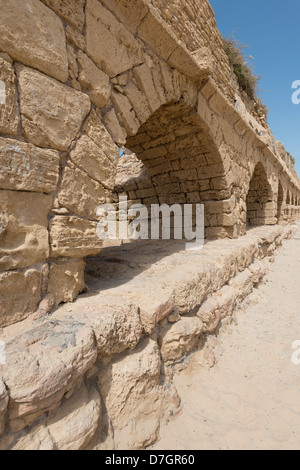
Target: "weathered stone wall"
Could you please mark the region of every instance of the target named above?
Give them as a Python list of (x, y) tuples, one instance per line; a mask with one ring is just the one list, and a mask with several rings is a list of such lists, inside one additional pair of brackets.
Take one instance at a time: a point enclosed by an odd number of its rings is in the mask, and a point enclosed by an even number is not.
[[(0, 323), (1, 327), (20, 321), (39, 308), (46, 309), (77, 296), (84, 288), (84, 257), (97, 254), (103, 244), (96, 236), (97, 208), (100, 203), (115, 201), (115, 183), (119, 145), (125, 146), (134, 152), (143, 164), (145, 178), (127, 180), (125, 189), (132, 201), (169, 203), (204, 202), (206, 215), (206, 234), (207, 238), (236, 237), (245, 233), (248, 213), (253, 223), (285, 223), (296, 220), (299, 215), (300, 187), (299, 180), (287, 159), (283, 146), (275, 141), (267, 125), (248, 109), (239, 94), (225, 54), (212, 10), (207, 1), (167, 2), (140, 0), (123, 1), (105, 0), (0, 0), (0, 78), (5, 85), (6, 102), (0, 105), (0, 151), (2, 162), (0, 173)], [(268, 201), (264, 201), (265, 194), (248, 195), (258, 165), (263, 168), (268, 188)]]
[(66, 303), (49, 317), (43, 315), (33, 321), (29, 318), (21, 323), (5, 328), (1, 337), (6, 346), (6, 365), (0, 367), (0, 450), (141, 449), (158, 439), (161, 420), (171, 420), (180, 410), (180, 399), (172, 381), (174, 366), (183, 367), (192, 351), (199, 348), (210, 367), (214, 364), (214, 354), (209, 345), (216, 331), (230, 321), (233, 313), (264, 277), (274, 252), (284, 239), (293, 233), (293, 227), (255, 227), (238, 240), (226, 239), (208, 243), (200, 252), (186, 252), (165, 242), (130, 245), (123, 251), (112, 248), (88, 260), (88, 272), (93, 279), (98, 281), (90, 293), (83, 296), (72, 305)]
[[(209, 265), (195, 260), (189, 278), (182, 283), (165, 282), (164, 290), (157, 283), (150, 288), (162, 295), (155, 302), (145, 287), (149, 280), (146, 275), (144, 288), (134, 285), (131, 290), (139, 288), (139, 298), (131, 299), (129, 290), (103, 297), (92, 313), (83, 308), (72, 316), (60, 311), (49, 320), (45, 315), (62, 302), (70, 302), (85, 289), (84, 258), (99, 253), (104, 245), (96, 236), (98, 204), (116, 201), (119, 194), (127, 194), (131, 202), (156, 203), (205, 203), (206, 238), (235, 238), (246, 233), (247, 224), (287, 224), (299, 218), (300, 183), (283, 146), (274, 139), (266, 122), (257, 116), (254, 106), (244, 103), (224, 52), (211, 7), (207, 1), (104, 0), (0, 0), (0, 83), (5, 92), (5, 102), (0, 104), (0, 324), (7, 342), (7, 366), (0, 374), (0, 448), (30, 448), (73, 449), (92, 447), (140, 448), (155, 440), (161, 416), (178, 408), (178, 399), (163, 370), (173, 361), (179, 361), (195, 347), (201, 335), (214, 331), (221, 319), (232, 312), (237, 299), (242, 299), (262, 277), (265, 268), (252, 260), (270, 255), (291, 229), (274, 227), (261, 235), (248, 235), (236, 243), (230, 240), (218, 241), (213, 250), (215, 257)], [(130, 168), (118, 174), (119, 146), (126, 147), (134, 153)], [(162, 271), (166, 277), (167, 266), (163, 264)], [(231, 248), (221, 256), (225, 246)], [(159, 277), (154, 271), (152, 281)]]
[(164, 19), (171, 27), (178, 40), (183, 43), (195, 58), (199, 61), (210, 60), (211, 74), (218, 86), (227, 97), (234, 102), (237, 87), (235, 79), (222, 46), (222, 37), (217, 28), (213, 10), (207, 0), (203, 0), (199, 2), (192, 0), (151, 0), (151, 3)]

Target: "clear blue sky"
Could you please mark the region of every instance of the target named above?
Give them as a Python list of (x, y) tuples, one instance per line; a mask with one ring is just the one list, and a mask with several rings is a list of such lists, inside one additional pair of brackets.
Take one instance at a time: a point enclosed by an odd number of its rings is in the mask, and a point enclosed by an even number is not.
[(269, 109), (268, 122), (276, 139), (281, 141), (296, 160), (296, 168), (300, 176), (300, 105), (293, 105), (291, 99), (293, 91), (291, 87), (293, 82), (300, 79), (300, 0), (253, 0), (249, 1), (239, 0), (209, 0), (214, 11), (219, 29), (223, 37), (229, 36), (233, 33), (238, 41), (248, 46), (245, 51), (247, 56), (252, 56), (256, 59), (252, 61), (256, 75), (261, 75), (259, 96)]

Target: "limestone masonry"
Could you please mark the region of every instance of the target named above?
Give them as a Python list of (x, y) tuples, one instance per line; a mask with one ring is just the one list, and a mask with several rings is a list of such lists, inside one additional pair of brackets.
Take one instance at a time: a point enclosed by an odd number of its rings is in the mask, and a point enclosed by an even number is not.
[[(294, 232), (291, 225), (298, 220), (300, 212), (300, 181), (282, 144), (276, 141), (264, 119), (240, 90), (225, 53), (212, 9), (206, 0), (0, 0), (0, 81), (5, 84), (5, 104), (0, 104), (0, 337), (6, 344), (7, 364), (0, 367), (0, 449), (27, 449), (142, 448), (157, 440), (160, 419), (168, 419), (179, 409), (180, 400), (172, 384), (172, 366), (187, 356), (205, 336), (213, 332), (262, 279), (275, 248)], [(116, 204), (120, 195), (127, 195), (130, 204), (203, 203), (205, 208), (205, 235), (208, 243), (200, 253), (187, 254), (179, 243), (146, 243), (107, 247), (96, 237), (97, 207), (104, 203)], [(119, 147), (130, 149), (131, 155), (119, 160)], [(91, 290), (72, 304), (59, 305), (73, 300), (86, 289), (86, 282)]]

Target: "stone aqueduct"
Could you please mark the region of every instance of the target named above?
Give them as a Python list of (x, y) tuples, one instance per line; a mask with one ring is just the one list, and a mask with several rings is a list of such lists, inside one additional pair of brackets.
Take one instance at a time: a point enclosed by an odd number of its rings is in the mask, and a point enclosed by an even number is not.
[[(118, 193), (127, 194), (131, 203), (204, 203), (206, 238), (237, 238), (245, 234), (247, 225), (286, 225), (299, 219), (300, 181), (282, 144), (275, 140), (266, 122), (255, 105), (241, 92), (222, 47), (222, 38), (217, 29), (213, 12), (207, 0), (4, 0), (0, 0), (0, 80), (5, 83), (6, 103), (0, 106), (0, 205), (0, 328), (26, 319), (49, 293), (53, 295), (55, 305), (72, 300), (84, 289), (84, 257), (98, 254), (103, 244), (96, 236), (96, 209), (100, 203), (115, 202)], [(120, 146), (130, 149), (142, 163), (140, 174), (116, 183)]]
[(141, 201), (145, 203), (192, 203), (201, 202), (205, 204), (206, 238), (237, 237), (245, 233), (247, 221), (253, 225), (287, 223), (299, 216), (300, 183), (282, 145), (275, 141), (266, 123), (256, 112), (253, 104), (244, 103), (224, 52), (211, 7), (207, 1), (107, 0), (25, 0), (1, 0), (0, 41), (0, 79), (6, 84), (7, 104), (1, 106), (0, 120), (2, 169), (0, 178), (1, 190), (1, 278), (0, 325), (4, 326), (22, 319), (35, 310), (39, 302), (47, 292), (54, 293), (56, 304), (74, 298), (83, 287), (83, 257), (98, 253), (102, 246), (95, 234), (97, 205), (114, 200), (114, 185), (118, 160), (118, 146), (125, 146), (134, 152), (145, 166), (144, 177), (129, 179), (120, 190), (128, 193), (130, 201)]

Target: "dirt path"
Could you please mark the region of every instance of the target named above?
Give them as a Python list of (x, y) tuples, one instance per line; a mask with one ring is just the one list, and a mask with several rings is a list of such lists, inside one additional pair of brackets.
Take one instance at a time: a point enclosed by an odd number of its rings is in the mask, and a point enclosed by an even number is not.
[(185, 371), (175, 375), (175, 383), (183, 403), (183, 412), (174, 420), (161, 428), (161, 439), (153, 448), (158, 449), (300, 449), (300, 365), (294, 365), (292, 361), (292, 343), (300, 338), (300, 225), (298, 231), (293, 239), (284, 243), (270, 269), (267, 282), (253, 293), (247, 303), (236, 315), (237, 325), (231, 325), (222, 330), (217, 339), (211, 338), (216, 344), (216, 364), (213, 368), (203, 367), (203, 353), (196, 353)]

